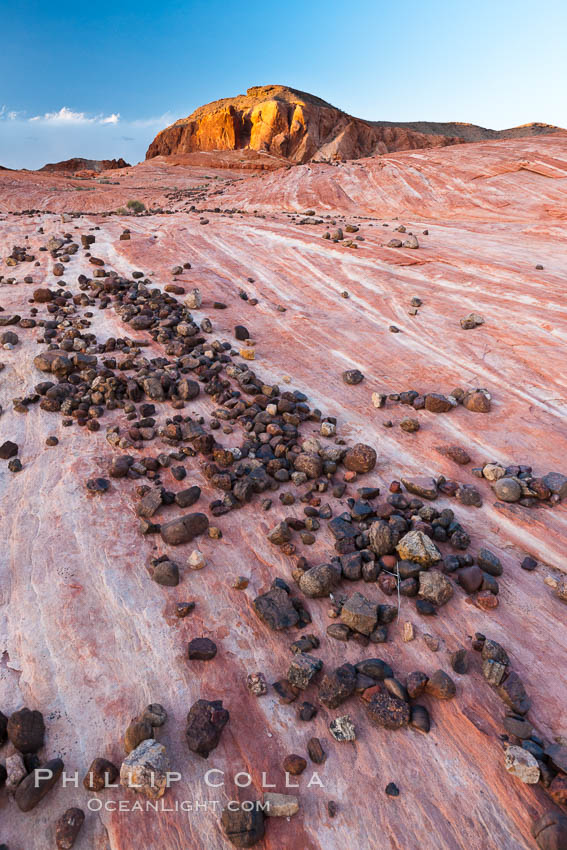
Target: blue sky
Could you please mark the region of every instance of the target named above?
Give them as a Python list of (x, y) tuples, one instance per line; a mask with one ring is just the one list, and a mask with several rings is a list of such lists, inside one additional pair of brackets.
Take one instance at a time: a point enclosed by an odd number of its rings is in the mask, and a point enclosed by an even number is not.
[(132, 162), (139, 161), (157, 131), (205, 102), (243, 92), (252, 85), (283, 83), (313, 93), (356, 116), (378, 120), (464, 120), (498, 129), (532, 121), (541, 121), (567, 127), (567, 2), (560, 0), (412, 0), (400, 3), (360, 0), (347, 2), (290, 0), (284, 3), (163, 0), (159, 2), (102, 0), (92, 3), (0, 0), (3, 37), (0, 79), (0, 165), (31, 168), (73, 156), (104, 158), (122, 156)]

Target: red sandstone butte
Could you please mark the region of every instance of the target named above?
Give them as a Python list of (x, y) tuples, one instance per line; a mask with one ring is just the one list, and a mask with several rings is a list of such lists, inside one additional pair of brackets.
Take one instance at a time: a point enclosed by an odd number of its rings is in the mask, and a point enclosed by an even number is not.
[[(391, 480), (420, 474), (453, 476), (482, 490), (481, 509), (440, 497), (471, 533), (473, 554), (486, 545), (504, 563), (498, 610), (488, 612), (468, 603), (459, 589), (436, 618), (421, 619), (406, 598), (386, 644), (366, 649), (327, 638), (329, 600), (307, 599), (326, 670), (370, 656), (383, 657), (403, 682), (410, 671), (450, 670), (449, 655), (479, 631), (503, 644), (532, 699), (531, 719), (546, 741), (564, 732), (567, 656), (566, 606), (553, 595), (543, 578), (566, 568), (567, 522), (565, 507), (531, 509), (497, 506), (488, 483), (474, 478), (469, 469), (488, 461), (529, 463), (539, 472), (567, 471), (565, 259), (567, 255), (567, 134), (559, 134), (393, 153), (335, 165), (310, 163), (290, 169), (262, 170), (267, 153), (237, 171), (223, 153), (199, 153), (197, 162), (159, 156), (109, 174), (117, 185), (34, 172), (0, 172), (0, 258), (24, 244), (41, 265), (2, 266), (0, 302), (5, 311), (27, 315), (33, 289), (54, 284), (51, 255), (38, 250), (51, 235), (95, 233), (94, 253), (123, 276), (142, 269), (160, 289), (172, 282), (171, 267), (190, 261), (177, 283), (204, 294), (198, 317), (211, 316), (215, 337), (232, 341), (234, 325), (245, 324), (256, 342), (254, 368), (266, 381), (303, 390), (312, 403), (338, 419), (338, 432), (351, 443), (368, 442), (378, 451), (377, 467), (348, 488), (377, 483), (385, 495)], [(312, 723), (295, 722), (295, 704), (281, 705), (272, 688), (260, 699), (247, 695), (246, 674), (262, 671), (270, 684), (286, 674), (294, 632), (272, 633), (254, 614), (251, 601), (278, 575), (290, 580), (291, 561), (267, 541), (266, 532), (290, 511), (276, 499), (269, 516), (259, 511), (258, 500), (216, 521), (224, 537), (198, 540), (208, 565), (195, 573), (185, 567), (194, 543), (172, 550), (137, 531), (135, 481), (112, 482), (108, 493), (90, 498), (83, 482), (106, 473), (114, 451), (105, 440), (106, 413), (99, 433), (61, 426), (61, 418), (31, 405), (27, 416), (12, 411), (12, 399), (30, 392), (42, 376), (33, 368), (38, 330), (16, 328), (21, 342), (12, 350), (0, 350), (1, 438), (18, 442), (23, 469), (17, 475), (0, 468), (3, 528), (0, 544), (2, 643), (0, 708), (6, 715), (23, 705), (43, 710), (47, 729), (41, 761), (62, 754), (67, 772), (83, 774), (97, 755), (121, 763), (123, 732), (150, 701), (164, 704), (170, 719), (156, 733), (183, 779), (167, 792), (161, 814), (88, 810), (85, 789), (56, 786), (35, 810), (23, 815), (2, 790), (2, 839), (10, 847), (43, 850), (52, 844), (56, 819), (71, 805), (86, 809), (86, 819), (77, 848), (124, 850), (133, 846), (171, 850), (228, 850), (216, 812), (175, 813), (174, 802), (236, 799), (235, 772), (249, 771), (258, 790), (263, 774), (285, 794), (284, 756), (305, 753), (309, 737), (320, 737), (328, 759), (317, 769), (324, 787), (308, 786), (311, 764), (299, 780), (300, 813), (268, 822), (263, 850), (328, 850), (346, 845), (384, 850), (530, 850), (532, 822), (551, 806), (542, 788), (524, 785), (505, 771), (501, 735), (505, 706), (482, 678), (476, 652), (467, 675), (455, 675), (457, 697), (445, 702), (422, 698), (433, 716), (430, 735), (372, 728), (357, 696), (332, 713), (322, 706)], [(419, 411), (420, 432), (408, 435), (396, 425), (408, 409), (372, 406), (371, 395), (409, 389), (448, 393), (455, 387), (487, 387), (494, 397), (489, 415), (458, 408), (444, 415)], [(198, 699), (222, 699), (231, 719), (207, 763), (186, 748), (183, 732), (188, 709)], [(183, 569), (177, 588), (161, 588), (148, 577), (149, 558), (169, 551)], [(186, 661), (187, 641), (202, 634), (214, 637), (219, 653), (201, 672)], [(93, 309), (92, 330), (102, 339), (132, 334), (113, 311)], [(334, 743), (328, 729), (331, 718), (349, 712), (359, 734), (355, 744)], [(218, 496), (190, 458), (185, 486), (197, 484), (204, 490), (196, 511)], [(93, 271), (81, 250), (65, 268), (66, 287), (77, 292), (76, 275)], [(359, 227), (357, 249), (320, 237), (349, 223)], [(305, 553), (312, 565), (327, 560), (332, 541), (326, 529)], [(386, 248), (401, 223), (419, 238), (418, 250)], [(437, 451), (439, 445), (461, 445), (472, 456), (472, 465), (460, 468)], [(164, 211), (153, 215), (104, 215), (133, 199)], [(207, 789), (204, 772), (211, 767), (225, 771), (225, 787)], [(473, 310), (486, 318), (483, 326), (464, 332), (458, 321)], [(189, 618), (177, 620), (174, 605), (191, 598), (198, 602)], [(203, 393), (188, 408), (210, 418), (211, 403)], [(358, 367), (364, 382), (346, 388), (341, 372)], [(98, 794), (102, 801), (134, 800), (133, 795), (114, 789)], [(401, 630), (408, 619), (415, 625), (416, 639), (404, 644)], [(535, 573), (518, 568), (526, 554), (539, 560)], [(440, 639), (439, 653), (427, 649), (424, 631)], [(407, 313), (413, 295), (424, 301), (416, 316)], [(240, 288), (259, 301), (254, 308), (237, 297)], [(245, 591), (231, 587), (239, 575), (251, 578)], [(402, 792), (393, 800), (383, 794), (390, 781)], [(147, 357), (164, 355), (153, 341), (144, 351)], [(311, 209), (320, 225), (298, 224)], [(362, 592), (391, 602), (372, 584)], [(334, 820), (326, 814), (329, 799), (339, 804)], [(60, 437), (59, 447), (44, 448), (50, 434)], [(170, 450), (156, 441), (146, 451)], [(227, 310), (212, 310), (213, 301), (225, 302)], [(118, 239), (126, 226), (131, 240)]]

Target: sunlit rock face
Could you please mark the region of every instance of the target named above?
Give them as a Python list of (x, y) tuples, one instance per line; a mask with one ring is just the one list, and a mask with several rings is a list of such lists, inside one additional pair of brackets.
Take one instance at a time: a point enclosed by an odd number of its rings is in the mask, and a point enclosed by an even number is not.
[[(564, 375), (567, 136), (484, 142), (428, 151), (409, 151), (334, 165), (313, 163), (265, 172), (266, 154), (200, 153), (153, 159), (112, 173), (111, 185), (47, 174), (6, 171), (0, 175), (0, 313), (47, 319), (47, 304), (28, 302), (38, 287), (80, 293), (76, 278), (95, 269), (82, 249), (71, 257), (61, 278), (54, 278), (50, 252), (39, 252), (51, 237), (95, 235), (90, 252), (126, 278), (141, 270), (160, 291), (175, 282), (180, 302), (196, 287), (203, 301), (194, 318), (213, 322), (207, 340), (226, 340), (240, 350), (233, 328), (244, 325), (255, 342), (253, 368), (264, 381), (305, 392), (311, 405), (336, 418), (338, 437), (375, 448), (377, 466), (351, 483), (342, 499), (325, 498), (339, 517), (360, 486), (377, 486), (385, 503), (391, 480), (442, 475), (479, 488), (483, 507), (466, 506), (441, 495), (432, 505), (451, 508), (470, 534), (472, 555), (487, 547), (503, 564), (498, 609), (483, 611), (459, 587), (433, 618), (416, 615), (415, 600), (402, 596), (400, 617), (389, 625), (388, 643), (365, 647), (328, 638), (330, 599), (304, 597), (291, 576), (295, 562), (266, 537), (286, 516), (303, 516), (303, 502), (285, 507), (274, 491), (271, 511), (260, 510), (261, 497), (210, 523), (222, 529), (222, 539), (199, 538), (172, 548), (157, 535), (140, 534), (138, 480), (109, 478), (109, 466), (119, 452), (105, 439), (107, 426), (130, 427), (120, 410), (105, 412), (98, 433), (62, 425), (61, 416), (31, 404), (26, 415), (12, 406), (47, 377), (34, 366), (41, 329), (6, 326), (20, 337), (13, 349), (0, 349), (0, 440), (17, 443), (23, 470), (12, 474), (1, 459), (0, 615), (1, 621), (0, 710), (7, 716), (24, 705), (43, 712), (46, 730), (40, 761), (61, 756), (70, 775), (78, 771), (80, 787), (56, 785), (34, 809), (24, 814), (1, 788), (2, 839), (9, 847), (41, 850), (54, 845), (55, 822), (68, 807), (81, 807), (87, 816), (76, 845), (80, 850), (129, 850), (133, 845), (168, 850), (227, 850), (218, 808), (182, 814), (174, 804), (259, 798), (264, 772), (271, 792), (299, 796), (298, 814), (267, 820), (262, 848), (324, 850), (345, 846), (438, 850), (528, 850), (534, 846), (530, 825), (551, 806), (542, 786), (529, 786), (507, 773), (501, 738), (506, 705), (482, 677), (480, 655), (470, 652), (468, 674), (454, 673), (448, 658), (478, 631), (503, 644), (532, 701), (529, 719), (546, 742), (563, 733), (567, 655), (565, 607), (543, 580), (566, 566), (567, 519), (564, 505), (534, 509), (496, 502), (490, 481), (473, 477), (471, 469), (490, 462), (531, 464), (537, 473), (567, 472)], [(281, 703), (271, 684), (286, 676), (292, 660), (289, 645), (301, 632), (270, 629), (253, 610), (255, 601), (280, 575), (308, 607), (324, 674), (372, 656), (384, 659), (404, 685), (410, 672), (445, 670), (457, 683), (455, 699), (418, 698), (431, 712), (431, 732), (373, 727), (364, 703), (355, 693), (335, 711), (322, 706), (311, 722), (297, 720), (296, 708), (304, 699), (319, 704), (313, 683), (291, 704)], [(94, 758), (106, 758), (120, 769), (126, 727), (151, 703), (163, 704), (169, 719), (154, 734), (182, 779), (163, 794), (164, 812), (117, 811), (119, 799), (133, 803), (142, 796), (117, 788), (90, 794), (81, 782)], [(409, 409), (390, 401), (377, 409), (371, 395), (409, 390), (450, 395), (456, 387), (489, 389), (492, 409), (482, 414), (459, 406), (446, 412), (414, 411), (421, 430), (407, 434), (398, 425)], [(187, 713), (199, 699), (221, 702), (231, 716), (207, 761), (186, 746)], [(203, 511), (220, 495), (204, 475), (200, 457), (187, 457), (184, 482), (163, 470), (162, 485), (171, 492), (199, 485), (201, 499), (184, 511), (164, 505), (152, 520)], [(101, 340), (128, 336), (147, 341), (144, 357), (164, 357), (163, 346), (123, 322), (112, 305), (89, 307), (92, 332)], [(328, 759), (290, 780), (300, 788), (286, 789), (283, 759), (293, 753), (306, 757), (310, 737), (320, 737)], [(328, 563), (335, 543), (324, 521), (313, 546), (297, 545), (311, 566)], [(178, 586), (161, 586), (151, 579), (150, 561), (168, 554), (181, 568)], [(211, 419), (214, 404), (203, 391), (180, 412), (162, 403), (159, 423), (179, 413)], [(336, 592), (391, 604), (377, 584), (341, 581)], [(337, 743), (328, 729), (332, 719), (349, 714), (356, 730), (356, 743)], [(211, 661), (188, 661), (188, 642), (205, 636), (216, 642), (217, 653)], [(419, 249), (387, 248), (400, 224), (418, 237)], [(160, 212), (136, 216), (113, 213), (133, 198)], [(247, 675), (263, 672), (269, 688), (261, 697), (248, 693)], [(472, 463), (460, 466), (437, 448), (458, 445), (467, 451)], [(133, 453), (139, 457), (172, 451), (159, 437)], [(22, 246), (40, 262), (4, 263), (14, 246)], [(237, 424), (232, 434), (214, 433), (225, 448), (241, 445), (243, 433)], [(224, 772), (224, 786), (209, 789), (204, 776), (211, 767)], [(101, 476), (111, 480), (107, 492), (88, 491), (85, 482)], [(463, 331), (459, 321), (473, 311), (485, 324)], [(251, 773), (251, 789), (238, 789), (233, 778), (240, 771)], [(342, 373), (357, 368), (365, 379), (346, 386)], [(190, 570), (189, 557), (198, 547), (206, 565)], [(540, 564), (532, 573), (519, 568), (526, 554)], [(194, 600), (194, 611), (179, 619), (176, 606)], [(305, 436), (319, 438), (319, 424), (304, 424)], [(397, 799), (383, 794), (390, 781), (401, 790)], [(437, 637), (440, 651), (432, 652), (423, 634)], [(415, 295), (423, 302), (416, 315), (407, 312)], [(415, 639), (402, 641), (408, 621), (414, 625)], [(103, 801), (102, 811), (88, 810), (93, 796)], [(341, 227), (345, 240), (322, 239)], [(329, 819), (327, 802), (337, 802), (337, 817)], [(11, 757), (8, 743), (0, 751), (0, 763)], [(309, 783), (316, 768), (323, 786)]]
[(306, 162), (312, 159), (321, 160), (351, 159), (389, 151), (442, 146), (460, 141), (457, 136), (428, 133), (395, 126), (380, 126), (351, 116), (312, 95), (281, 86), (261, 86), (248, 89), (247, 94), (216, 101), (199, 108), (187, 118), (182, 119), (160, 132), (149, 147), (146, 157), (203, 151), (248, 149), (267, 152), (296, 163)]

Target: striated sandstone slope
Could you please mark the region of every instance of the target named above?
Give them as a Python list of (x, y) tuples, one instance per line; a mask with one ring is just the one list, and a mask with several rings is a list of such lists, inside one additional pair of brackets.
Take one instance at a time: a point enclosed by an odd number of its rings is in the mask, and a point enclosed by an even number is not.
[[(424, 472), (475, 484), (483, 496), (482, 508), (466, 507), (442, 495), (434, 505), (452, 508), (471, 536), (474, 556), (484, 545), (499, 555), (504, 567), (497, 610), (484, 611), (460, 589), (436, 617), (419, 617), (412, 599), (404, 598), (386, 644), (366, 647), (327, 638), (329, 599), (306, 599), (326, 669), (374, 655), (388, 660), (403, 681), (409, 671), (443, 668), (456, 680), (457, 697), (446, 702), (423, 698), (434, 719), (430, 735), (372, 728), (357, 696), (333, 712), (322, 706), (312, 723), (296, 721), (296, 703), (282, 706), (273, 689), (257, 700), (246, 692), (246, 674), (262, 670), (270, 684), (285, 675), (297, 631), (273, 633), (254, 614), (251, 601), (279, 575), (290, 583), (294, 561), (268, 542), (266, 534), (284, 515), (302, 515), (303, 503), (285, 507), (274, 492), (271, 512), (260, 511), (261, 497), (215, 521), (224, 537), (197, 541), (208, 565), (197, 573), (186, 567), (194, 542), (172, 550), (157, 536), (141, 536), (135, 511), (139, 481), (113, 481), (107, 493), (89, 495), (85, 480), (106, 475), (117, 452), (105, 439), (107, 425), (130, 426), (120, 409), (103, 414), (100, 432), (62, 425), (61, 416), (31, 405), (27, 414), (15, 412), (12, 402), (46, 378), (33, 365), (40, 329), (9, 326), (21, 339), (12, 350), (0, 350), (1, 438), (17, 441), (23, 469), (15, 475), (0, 461), (3, 534), (0, 543), (1, 632), (0, 709), (7, 715), (24, 704), (43, 711), (48, 729), (40, 760), (62, 755), (67, 770), (82, 776), (95, 755), (121, 762), (123, 729), (148, 702), (161, 702), (170, 716), (158, 735), (184, 779), (163, 798), (168, 812), (86, 811), (89, 796), (113, 803), (134, 796), (115, 789), (95, 796), (73, 786), (55, 788), (31, 813), (23, 814), (1, 789), (2, 840), (13, 850), (42, 850), (53, 845), (54, 822), (69, 805), (81, 806), (88, 814), (75, 850), (230, 850), (214, 811), (175, 812), (175, 801), (235, 799), (234, 772), (250, 771), (254, 799), (263, 776), (286, 792), (282, 761), (292, 751), (305, 755), (308, 737), (320, 737), (329, 756), (317, 769), (324, 786), (307, 788), (313, 765), (298, 779), (301, 810), (294, 818), (269, 820), (261, 850), (339, 850), (347, 844), (368, 850), (521, 850), (536, 848), (529, 828), (551, 802), (541, 786), (529, 787), (505, 772), (502, 740), (504, 705), (483, 679), (475, 652), (467, 675), (452, 673), (448, 655), (478, 631), (504, 644), (532, 699), (531, 720), (547, 742), (565, 733), (566, 608), (543, 581), (565, 570), (566, 504), (528, 508), (496, 502), (490, 486), (469, 471), (489, 460), (533, 465), (535, 472), (567, 471), (565, 344), (567, 337), (565, 282), (567, 194), (567, 136), (558, 136), (398, 154), (335, 166), (313, 164), (272, 173), (239, 173), (201, 161), (195, 166), (158, 158), (119, 173), (119, 185), (77, 184), (56, 175), (7, 172), (0, 174), (0, 258), (23, 244), (40, 262), (1, 267), (0, 303), (5, 312), (28, 316), (35, 287), (56, 287), (52, 256), (39, 250), (51, 236), (93, 234), (92, 252), (122, 276), (141, 269), (158, 290), (173, 282), (172, 267), (189, 260), (192, 267), (175, 277), (186, 292), (197, 285), (204, 297), (195, 319), (211, 318), (214, 339), (234, 341), (234, 325), (245, 324), (256, 342), (253, 368), (264, 381), (306, 392), (312, 405), (337, 418), (338, 435), (376, 447), (378, 465), (331, 504), (337, 516), (360, 486), (377, 484), (386, 498), (390, 481)], [(408, 408), (389, 402), (384, 410), (372, 407), (372, 392), (448, 391), (485, 385), (493, 395), (492, 411), (480, 415), (459, 407), (443, 416), (419, 410), (420, 432), (407, 434), (398, 427)], [(187, 710), (198, 698), (222, 699), (232, 717), (207, 763), (187, 749), (183, 732)], [(114, 309), (92, 305), (89, 329), (101, 340), (128, 336), (146, 340), (145, 357), (164, 357), (163, 346), (123, 322)], [(186, 458), (187, 482), (180, 486), (166, 468), (162, 482), (169, 491), (197, 483), (204, 491), (195, 509), (204, 510), (219, 494), (206, 479), (199, 456)], [(150, 557), (168, 553), (183, 567), (179, 587), (160, 587), (148, 576)], [(348, 711), (357, 727), (357, 742), (337, 745), (329, 736), (329, 720)], [(198, 635), (213, 638), (218, 655), (204, 666), (187, 660), (187, 642)], [(66, 264), (63, 289), (80, 296), (77, 276), (94, 272), (84, 250)], [(297, 547), (314, 565), (328, 560), (334, 544), (324, 522), (314, 545)], [(419, 236), (419, 250), (386, 248), (399, 224)], [(142, 216), (106, 215), (134, 197), (162, 212)], [(357, 249), (320, 237), (347, 224), (359, 227)], [(439, 444), (466, 447), (473, 463), (460, 468), (436, 451)], [(342, 581), (340, 590), (392, 602), (376, 585)], [(202, 414), (209, 423), (215, 404), (203, 393), (180, 413)], [(208, 791), (203, 777), (209, 767), (226, 771), (226, 787)], [(472, 310), (485, 316), (484, 326), (463, 332), (458, 320)], [(191, 618), (177, 620), (174, 605), (190, 598), (198, 602)], [(132, 452), (142, 457), (172, 450), (158, 439)], [(340, 374), (355, 367), (365, 374), (363, 383), (346, 387)], [(232, 435), (215, 432), (225, 447), (241, 444), (243, 431), (236, 425)], [(440, 638), (440, 652), (432, 653), (422, 637), (426, 631)], [(402, 642), (404, 621), (415, 623), (416, 640)], [(540, 564), (531, 574), (518, 566), (528, 553)], [(416, 316), (407, 313), (413, 295), (424, 301)], [(245, 591), (230, 586), (240, 574), (251, 579)], [(398, 799), (383, 795), (389, 781), (400, 786)], [(179, 411), (160, 404), (160, 424)], [(327, 801), (339, 803), (335, 819), (327, 816)], [(319, 434), (314, 421), (304, 425), (304, 435)], [(177, 515), (175, 508), (164, 507), (156, 519)], [(36, 304), (39, 319), (49, 318), (44, 304)], [(59, 446), (45, 447), (48, 435), (57, 435)], [(318, 701), (313, 687), (304, 698)]]

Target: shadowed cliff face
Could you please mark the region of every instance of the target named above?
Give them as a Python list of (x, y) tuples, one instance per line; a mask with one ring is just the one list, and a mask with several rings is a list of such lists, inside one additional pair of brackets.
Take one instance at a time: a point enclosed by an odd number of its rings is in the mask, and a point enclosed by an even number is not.
[(177, 122), (159, 133), (150, 146), (146, 157), (203, 151), (246, 149), (264, 151), (283, 157), (293, 162), (302, 163), (311, 160), (352, 159), (391, 151), (443, 146), (460, 142), (455, 136), (427, 134), (407, 128), (374, 126), (370, 123), (351, 116), (315, 97), (280, 86), (268, 86), (249, 89), (247, 95), (216, 101), (198, 109), (190, 116)]
[[(124, 729), (148, 702), (161, 702), (169, 720), (156, 734), (182, 778), (165, 796), (163, 813), (117, 812), (118, 800), (137, 798), (118, 789), (88, 795), (81, 784), (55, 787), (33, 811), (23, 814), (1, 788), (2, 839), (13, 850), (53, 848), (54, 822), (69, 805), (82, 807), (87, 819), (74, 850), (130, 850), (134, 846), (167, 850), (231, 850), (215, 811), (175, 812), (176, 802), (235, 799), (234, 773), (247, 770), (254, 780), (243, 799), (256, 799), (263, 775), (285, 794), (284, 756), (304, 754), (311, 735), (321, 738), (328, 759), (296, 778), (301, 809), (293, 818), (271, 818), (259, 850), (368, 850), (534, 850), (531, 823), (551, 806), (546, 792), (505, 772), (502, 738), (505, 705), (483, 678), (478, 654), (471, 651), (468, 674), (453, 673), (448, 656), (479, 631), (505, 646), (533, 701), (529, 717), (546, 741), (564, 733), (567, 651), (566, 608), (543, 581), (566, 570), (567, 516), (565, 504), (535, 508), (497, 504), (490, 485), (470, 471), (488, 461), (531, 464), (537, 473), (566, 469), (564, 340), (567, 336), (565, 297), (567, 135), (393, 154), (352, 163), (312, 164), (269, 172), (258, 154), (236, 173), (228, 153), (159, 157), (110, 175), (114, 182), (75, 181), (54, 173), (4, 171), (0, 177), (1, 315), (28, 316), (36, 287), (58, 289), (50, 251), (39, 251), (52, 236), (94, 234), (93, 254), (121, 276), (143, 271), (155, 289), (200, 287), (204, 300), (194, 319), (210, 318), (214, 328), (207, 340), (228, 340), (235, 349), (234, 325), (245, 324), (256, 343), (253, 368), (264, 382), (305, 391), (311, 404), (337, 419), (337, 432), (344, 440), (371, 444), (379, 454), (375, 470), (352, 483), (333, 507), (337, 517), (360, 486), (378, 485), (385, 500), (391, 480), (419, 474), (442, 475), (479, 487), (484, 504), (478, 509), (441, 495), (434, 505), (451, 508), (472, 537), (471, 554), (486, 546), (503, 561), (498, 609), (482, 610), (460, 588), (434, 618), (417, 616), (414, 599), (404, 598), (386, 644), (366, 647), (329, 638), (329, 599), (306, 599), (325, 672), (372, 655), (389, 662), (403, 682), (411, 671), (445, 669), (457, 683), (455, 700), (422, 699), (432, 714), (432, 731), (376, 729), (356, 695), (335, 712), (322, 707), (310, 723), (296, 720), (296, 705), (281, 704), (272, 686), (260, 699), (248, 695), (246, 674), (262, 670), (270, 684), (286, 675), (297, 631), (273, 632), (254, 614), (253, 601), (279, 575), (293, 586), (293, 559), (268, 542), (267, 532), (286, 515), (302, 516), (303, 503), (285, 507), (275, 492), (271, 512), (261, 511), (259, 495), (241, 509), (213, 520), (224, 536), (197, 542), (208, 564), (195, 573), (186, 566), (195, 542), (171, 549), (154, 535), (140, 535), (136, 510), (140, 480), (113, 480), (107, 493), (89, 494), (84, 482), (107, 472), (118, 451), (106, 438), (107, 426), (131, 427), (122, 410), (105, 411), (99, 432), (62, 425), (61, 416), (32, 404), (24, 416), (13, 404), (46, 377), (34, 367), (42, 327), (5, 326), (20, 336), (14, 349), (1, 349), (1, 440), (16, 441), (23, 468), (17, 475), (0, 466), (3, 532), (0, 538), (0, 709), (7, 715), (24, 705), (44, 711), (47, 729), (41, 762), (60, 754), (68, 772), (83, 776), (95, 756), (121, 763)], [(398, 426), (407, 409), (393, 402), (376, 410), (372, 392), (448, 391), (485, 385), (494, 396), (490, 413), (415, 411), (422, 428), (407, 434)], [(188, 709), (199, 698), (222, 699), (231, 716), (219, 745), (206, 762), (187, 748), (183, 730)], [(100, 341), (130, 337), (146, 340), (145, 357), (164, 357), (164, 346), (97, 303), (87, 306), (88, 328)], [(201, 458), (187, 456), (185, 485), (164, 468), (162, 485), (171, 492), (196, 483), (204, 491), (194, 509), (206, 511), (219, 493), (204, 474)], [(169, 553), (182, 569), (178, 587), (160, 587), (149, 576), (150, 558)], [(81, 299), (78, 276), (94, 274), (87, 252), (80, 250), (66, 263), (61, 290)], [(326, 562), (335, 549), (324, 522), (314, 545), (297, 547), (313, 565)], [(187, 660), (187, 642), (203, 635), (215, 640), (219, 654), (205, 665)], [(357, 742), (337, 744), (330, 736), (329, 721), (348, 711), (357, 729)], [(340, 592), (361, 592), (383, 604), (395, 601), (375, 584), (344, 581)], [(387, 247), (401, 223), (420, 238), (417, 251)], [(357, 249), (321, 236), (347, 224), (359, 227)], [(180, 412), (210, 419), (215, 406), (204, 392)], [(459, 444), (471, 455), (472, 463), (460, 468), (436, 449)], [(162, 211), (133, 217), (113, 212), (132, 198)], [(159, 438), (130, 451), (139, 459), (172, 449)], [(14, 245), (24, 245), (39, 263), (4, 264)], [(484, 315), (485, 325), (464, 332), (458, 320), (472, 310)], [(207, 789), (204, 773), (210, 768), (225, 771), (225, 786)], [(236, 424), (231, 435), (215, 431), (225, 447), (241, 444), (243, 430)], [(366, 378), (356, 386), (346, 386), (340, 374), (358, 368)], [(195, 599), (193, 615), (178, 620), (174, 606)], [(539, 561), (534, 573), (518, 567), (526, 554)], [(401, 640), (405, 621), (415, 624), (415, 640)], [(416, 316), (407, 311), (413, 295), (424, 300)], [(114, 809), (86, 810), (93, 796)], [(163, 402), (159, 423), (179, 412)], [(383, 794), (389, 781), (401, 788), (397, 799)], [(36, 303), (38, 321), (49, 319), (46, 304)], [(432, 652), (423, 633), (439, 639), (439, 652)], [(240, 575), (250, 578), (244, 591), (232, 586)], [(335, 819), (326, 814), (329, 799), (339, 804)], [(307, 784), (316, 767), (324, 787)], [(317, 704), (317, 687), (311, 685), (304, 698)], [(305, 436), (318, 435), (317, 423), (306, 423)], [(172, 268), (187, 261), (192, 267), (174, 275)], [(165, 505), (156, 518), (178, 513)], [(60, 444), (45, 447), (52, 434)]]

